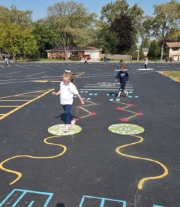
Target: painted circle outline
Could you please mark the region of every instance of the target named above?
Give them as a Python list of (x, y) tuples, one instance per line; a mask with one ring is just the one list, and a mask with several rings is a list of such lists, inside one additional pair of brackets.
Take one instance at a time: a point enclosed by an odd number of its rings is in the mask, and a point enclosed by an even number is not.
[[(144, 128), (138, 125), (133, 124), (121, 123), (119, 124), (114, 124), (108, 127), (108, 130), (113, 133), (121, 135), (135, 135), (143, 133), (145, 130)], [(129, 128), (133, 130), (134, 131), (130, 131)]]
[(65, 126), (65, 124), (57, 124), (59, 125), (55, 125), (48, 128), (48, 132), (51, 134), (59, 136), (64, 136), (73, 135), (81, 132), (82, 130), (82, 128), (80, 126), (76, 125), (75, 124), (72, 128), (71, 126), (68, 132), (64, 132)]

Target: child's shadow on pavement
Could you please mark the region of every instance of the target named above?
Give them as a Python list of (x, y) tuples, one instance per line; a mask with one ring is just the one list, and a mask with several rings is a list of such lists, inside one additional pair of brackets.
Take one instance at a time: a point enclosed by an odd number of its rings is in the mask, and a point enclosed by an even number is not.
[[(58, 116), (53, 117), (55, 118), (59, 118), (65, 123), (66, 114), (64, 113), (63, 113)], [(73, 118), (79, 118), (77, 117), (72, 115)]]

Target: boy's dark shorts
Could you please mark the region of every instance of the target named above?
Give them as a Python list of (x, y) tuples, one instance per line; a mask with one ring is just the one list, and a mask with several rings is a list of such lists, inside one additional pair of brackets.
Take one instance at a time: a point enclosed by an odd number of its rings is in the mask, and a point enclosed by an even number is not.
[(124, 91), (125, 89), (125, 87), (126, 83), (120, 83), (120, 86), (119, 91)]

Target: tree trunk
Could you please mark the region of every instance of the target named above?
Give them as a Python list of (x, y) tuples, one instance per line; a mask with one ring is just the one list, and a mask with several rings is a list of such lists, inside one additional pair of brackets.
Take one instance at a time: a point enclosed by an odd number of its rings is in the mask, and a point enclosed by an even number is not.
[(13, 61), (16, 62), (17, 62), (16, 55), (17, 54), (13, 53)]
[(161, 62), (163, 60), (164, 50), (164, 40), (161, 47)]
[(2, 51), (1, 47), (0, 50), (0, 60), (3, 60)]
[(66, 62), (68, 59), (68, 51), (69, 53), (68, 49), (65, 49), (65, 56)]
[(138, 47), (138, 52), (137, 57), (137, 61), (139, 61), (139, 51), (140, 47)]

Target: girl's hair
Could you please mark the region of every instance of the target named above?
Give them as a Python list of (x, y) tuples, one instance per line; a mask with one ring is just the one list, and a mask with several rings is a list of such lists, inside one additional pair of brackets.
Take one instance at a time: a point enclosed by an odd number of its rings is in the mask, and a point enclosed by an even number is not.
[(69, 78), (71, 82), (73, 82), (73, 78), (72, 73), (71, 71), (65, 71), (63, 75), (63, 77), (68, 77)]

